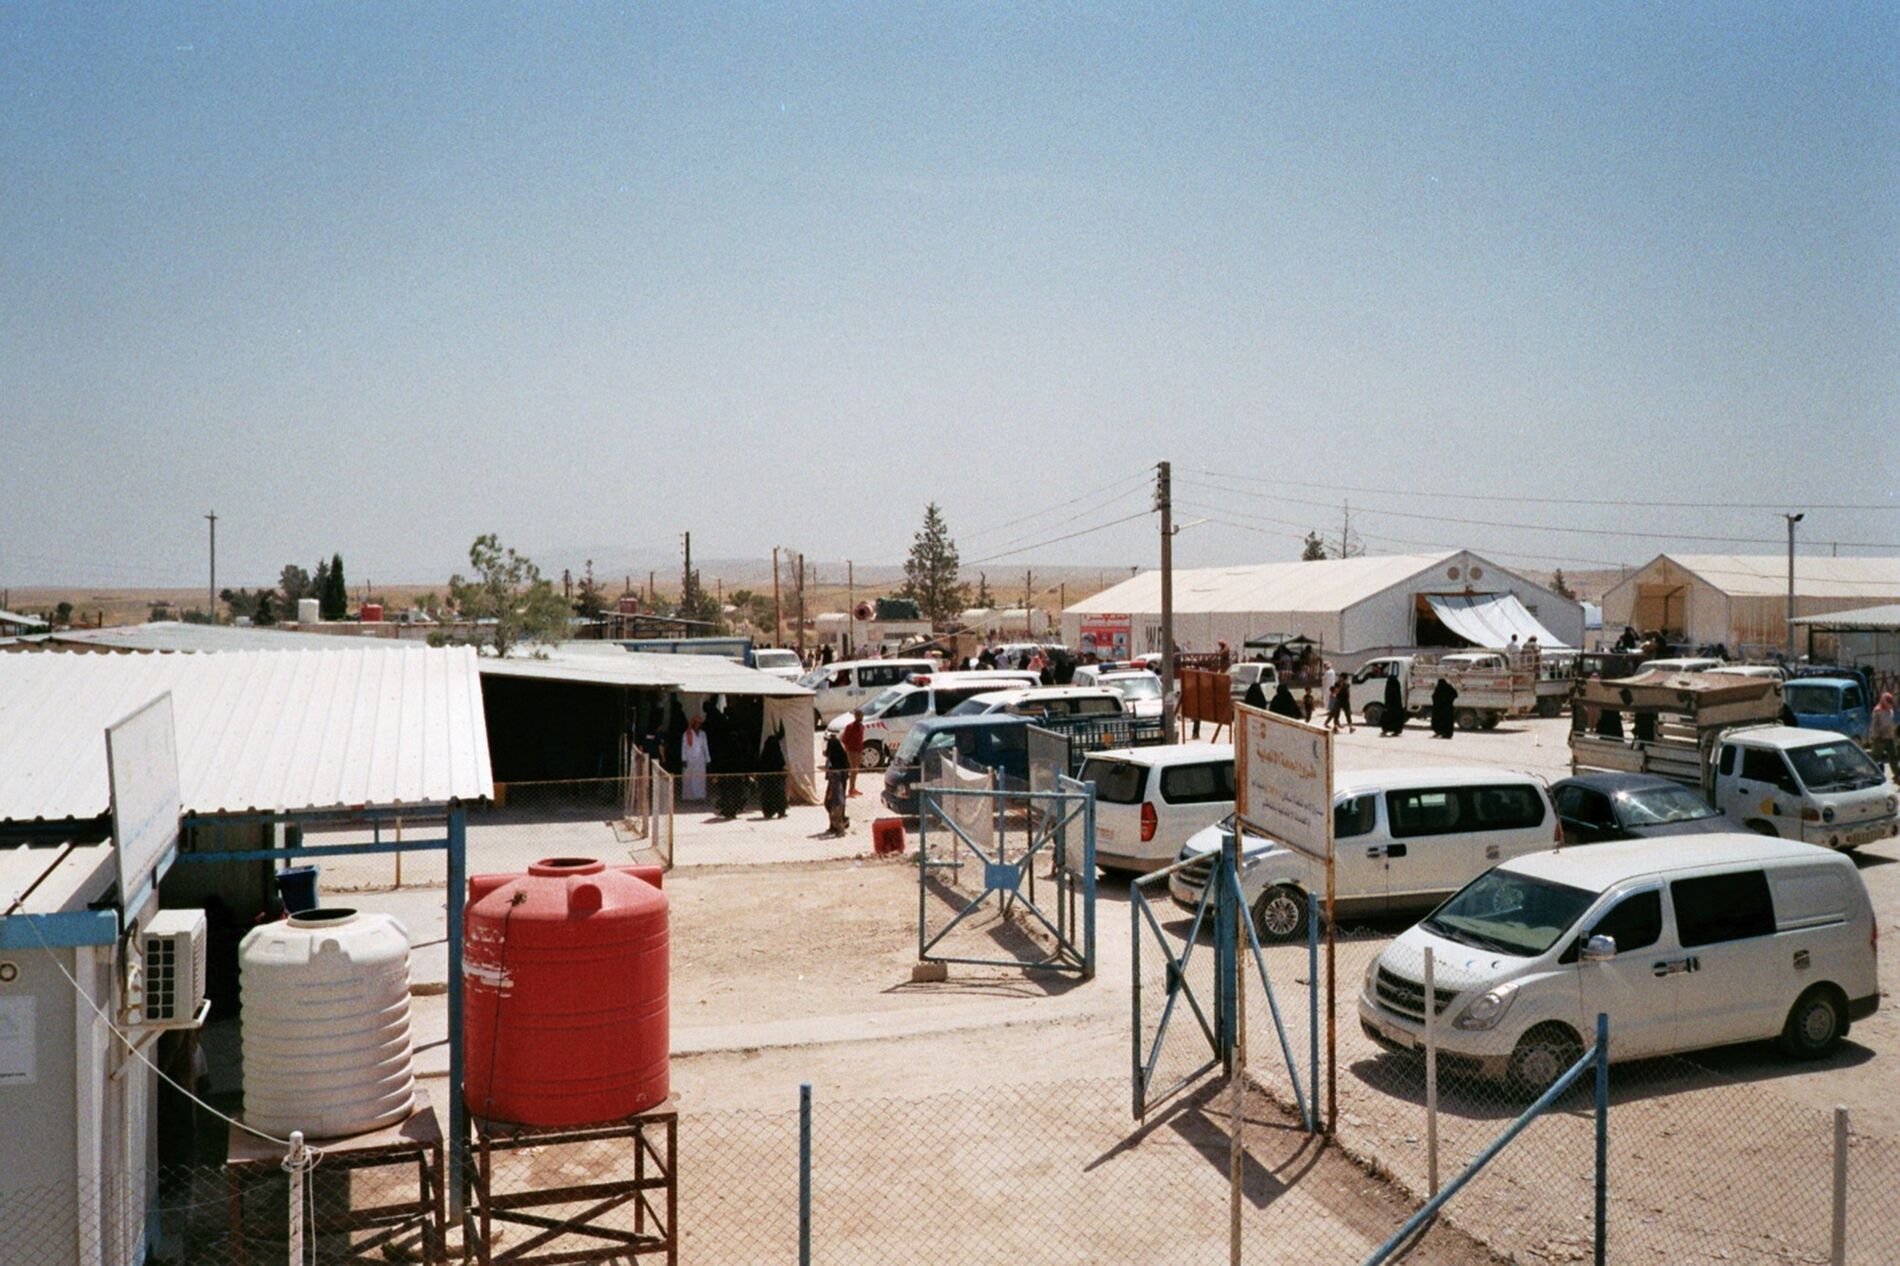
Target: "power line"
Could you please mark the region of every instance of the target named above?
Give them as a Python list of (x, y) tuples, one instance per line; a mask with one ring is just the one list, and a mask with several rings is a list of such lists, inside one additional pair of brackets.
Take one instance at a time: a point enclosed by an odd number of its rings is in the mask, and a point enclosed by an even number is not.
[[(1412, 489), (1378, 488), (1322, 483), (1301, 479), (1302, 487), (1354, 493), (1478, 501), (1630, 508), (1725, 509), (1784, 510), (1787, 503), (1707, 502), (1669, 501), (1649, 499), (1597, 499), (1455, 492), (1435, 492)], [(1818, 503), (1803, 501), (1803, 507), (1814, 510), (1900, 510), (1900, 503)], [(1196, 473), (1249, 482), (1278, 485), (1278, 480), (1203, 469)]]
[[(1071, 508), (1085, 501), (1092, 501), (1110, 492), (1126, 495), (1122, 490), (1130, 490), (1147, 482), (1151, 477), (1151, 471), (1145, 467), (1130, 476), (1115, 481), (1072, 499), (1065, 503), (1059, 502), (1007, 521), (986, 526), (965, 534), (965, 538), (987, 536), (1053, 513), (1065, 508)], [(1112, 495), (1101, 505), (1092, 507), (1098, 510), (1120, 498)]]
[(1103, 502), (1099, 502), (1089, 508), (1040, 526), (1028, 532), (1013, 537), (1000, 543), (1004, 547), (1011, 546), (1057, 528), (1100, 514), (1137, 495), (1147, 498), (1147, 490), (1138, 488), (1130, 488)]
[[(1177, 502), (1178, 506), (1206, 516), (1207, 520), (1227, 527), (1278, 538), (1302, 539), (1312, 528), (1305, 524), (1208, 506), (1198, 503)], [(1486, 549), (1482, 553), (1503, 558), (1519, 558), (1540, 562), (1620, 569), (1628, 565), (1617, 561), (1517, 551)], [(1370, 532), (1357, 534), (1367, 539), (1394, 545), (1420, 547), (1444, 550), (1461, 550), (1469, 547), (1442, 542), (1393, 537)], [(1232, 522), (1219, 515), (1229, 515), (1250, 520), (1286, 524), (1295, 530), (1284, 532)]]
[(1145, 518), (1153, 511), (1145, 510), (1090, 527), (982, 558), (961, 562), (961, 567), (972, 567), (1094, 533), (1122, 524)]
[[(1375, 507), (1361, 507), (1360, 513), (1453, 524), (1602, 537), (1696, 541), (1721, 544), (1780, 545), (1782, 541), (1772, 538), (1750, 538), (1667, 531), (1584, 528), (1428, 514)], [(1214, 484), (1195, 483), (1195, 486), (1222, 493), (1281, 503), (1310, 506), (1332, 510), (1329, 503), (1278, 494), (1273, 495)], [(1900, 544), (1888, 543), (1837, 541), (1837, 545), (1870, 549), (1900, 550)], [(1238, 476), (1216, 476), (1228, 478), (1242, 478)]]

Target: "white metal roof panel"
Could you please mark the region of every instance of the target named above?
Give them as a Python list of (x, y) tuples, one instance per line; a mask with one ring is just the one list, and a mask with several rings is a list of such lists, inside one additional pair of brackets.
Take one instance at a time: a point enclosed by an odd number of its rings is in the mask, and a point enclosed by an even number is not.
[(161, 693), (172, 692), (177, 727), (181, 790), (187, 811), (204, 813), (430, 803), (492, 797), (493, 785), (475, 652), (469, 648), (350, 647), (195, 654), (108, 655), (49, 653), (0, 655), (0, 820), (95, 818), (109, 810), (104, 729)]
[[(1174, 609), (1177, 614), (1236, 612), (1336, 612), (1413, 578), (1459, 555), (1449, 552), (1440, 554), (1366, 556), (1348, 559), (1285, 562), (1233, 567), (1176, 569), (1174, 579)], [(1159, 571), (1144, 572), (1064, 609), (1079, 614), (1159, 612), (1160, 605)]]
[[(1863, 598), (1870, 602), (1890, 602), (1900, 596), (1900, 557), (1825, 557), (1797, 555), (1795, 562), (1795, 588), (1798, 596), (1821, 598)], [(1710, 585), (1732, 596), (1785, 597), (1788, 587), (1787, 555), (1668, 554), (1661, 556), (1704, 579)]]
[(295, 631), (271, 627), (189, 624), (173, 620), (93, 629), (60, 630), (49, 639), (56, 644), (122, 650), (218, 652), (236, 650), (277, 650), (353, 646), (422, 649), (428, 644), (420, 638), (407, 639), (381, 634), (348, 631), (336, 626), (301, 627)]
[(1789, 623), (1839, 629), (1900, 629), (1900, 602), (1795, 618)]
[(628, 651), (611, 648), (605, 651), (562, 649), (540, 656), (481, 657), (478, 662), (481, 675), (677, 690), (690, 693), (780, 697), (810, 696), (812, 692), (782, 678), (716, 656)]
[(84, 909), (89, 902), (98, 899), (117, 878), (116, 858), (111, 844), (80, 845), (22, 845), (0, 849), (0, 914), (10, 910), (24, 897), (19, 913), (57, 913)]

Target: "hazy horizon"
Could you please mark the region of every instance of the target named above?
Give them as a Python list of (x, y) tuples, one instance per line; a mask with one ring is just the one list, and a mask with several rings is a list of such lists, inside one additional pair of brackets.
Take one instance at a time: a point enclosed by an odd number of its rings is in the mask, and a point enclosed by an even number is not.
[(0, 362), (0, 587), (203, 584), (207, 511), (219, 513), (219, 584), (255, 584), (341, 551), (353, 579), (424, 583), (465, 566), (468, 541), (491, 530), (557, 575), (602, 541), (663, 571), (685, 529), (702, 559), (765, 558), (776, 543), (818, 558), (896, 564), (934, 499), (972, 566), (1153, 566), (1152, 463), (1174, 462), (1181, 567), (1294, 558), (1305, 530), (1337, 534), (1344, 500), (1374, 553), (1467, 547), (1523, 570), (1638, 564), (1663, 551), (1777, 553), (1796, 509), (1804, 552), (1900, 553), (1893, 475), (1900, 399), (1900, 11), (1891, 6), (1527, 8), (1320, 6), (1074, 11), (951, 4), (861, 8), (14, 8), (1, 13)]

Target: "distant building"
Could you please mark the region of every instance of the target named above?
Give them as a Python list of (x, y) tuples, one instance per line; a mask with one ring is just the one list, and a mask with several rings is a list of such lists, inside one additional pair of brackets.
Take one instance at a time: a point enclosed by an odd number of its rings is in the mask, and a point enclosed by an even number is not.
[[(1661, 554), (1607, 591), (1602, 601), (1605, 635), (1619, 633), (1627, 625), (1641, 632), (1660, 631), (1672, 640), (1697, 644), (1723, 644), (1739, 655), (1786, 648), (1788, 635), (1788, 564), (1786, 555), (1715, 555)], [(1900, 557), (1795, 557), (1795, 614), (1799, 617), (1818, 616), (1900, 601)]]
[[(1250, 637), (1310, 637), (1334, 660), (1348, 663), (1382, 653), (1419, 648), (1497, 647), (1535, 635), (1544, 647), (1581, 647), (1584, 633), (1583, 606), (1467, 550), (1441, 554), (1377, 556), (1230, 567), (1176, 569), (1174, 580), (1175, 641), (1184, 651), (1214, 651), (1223, 640), (1237, 655)], [(1063, 610), (1062, 637), (1067, 646), (1111, 659), (1161, 650), (1160, 575), (1144, 572)]]

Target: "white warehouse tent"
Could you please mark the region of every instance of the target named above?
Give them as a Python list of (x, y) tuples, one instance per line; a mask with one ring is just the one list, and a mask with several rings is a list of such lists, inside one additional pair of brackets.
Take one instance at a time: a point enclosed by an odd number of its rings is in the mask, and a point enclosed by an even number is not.
[[(1175, 640), (1186, 651), (1213, 651), (1222, 641), (1238, 653), (1248, 638), (1269, 635), (1310, 637), (1337, 661), (1420, 647), (1503, 646), (1517, 632), (1521, 643), (1534, 634), (1546, 648), (1583, 645), (1582, 605), (1466, 550), (1436, 554), (1369, 556), (1339, 560), (1300, 561), (1232, 567), (1176, 569), (1174, 589)], [(1159, 572), (1144, 572), (1064, 609), (1062, 640), (1072, 647), (1106, 656), (1161, 650)]]

